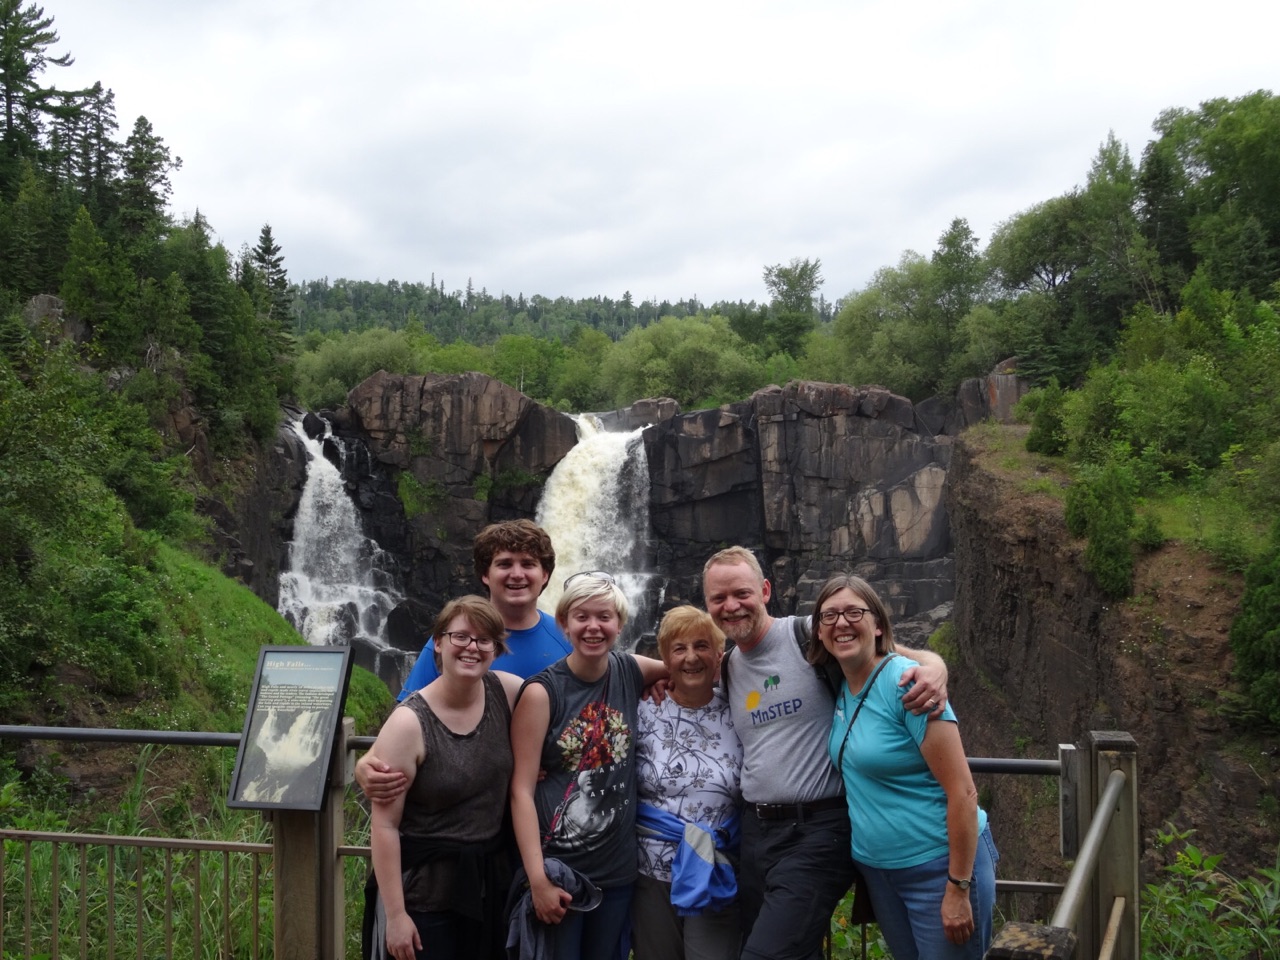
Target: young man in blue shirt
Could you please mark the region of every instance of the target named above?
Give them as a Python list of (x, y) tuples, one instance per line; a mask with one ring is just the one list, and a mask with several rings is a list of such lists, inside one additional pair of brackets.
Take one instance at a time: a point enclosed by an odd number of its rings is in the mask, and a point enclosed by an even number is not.
[[(492, 524), (480, 531), (473, 544), (473, 560), (477, 578), (483, 583), (508, 632), (506, 639), (509, 652), (495, 659), (491, 668), (527, 678), (567, 655), (572, 650), (552, 616), (539, 610), (536, 602), (549, 581), (555, 566), (555, 553), (548, 533), (527, 518)], [(408, 785), (405, 777), (367, 752), (355, 766), (355, 779), (370, 800), (390, 800)], [(427, 641), (397, 699), (402, 701), (437, 677), (433, 640)]]

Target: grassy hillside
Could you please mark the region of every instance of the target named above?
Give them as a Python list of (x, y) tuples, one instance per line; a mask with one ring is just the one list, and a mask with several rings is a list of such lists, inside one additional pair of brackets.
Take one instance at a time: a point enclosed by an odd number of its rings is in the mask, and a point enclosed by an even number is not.
[[(228, 732), (240, 732), (261, 645), (302, 644), (296, 632), (274, 611), (246, 588), (181, 550), (163, 543), (155, 545), (148, 583), (160, 612), (151, 637), (155, 660), (154, 677), (129, 693), (114, 692), (102, 683), (90, 664), (70, 661), (52, 665), (21, 696), (14, 690), (1, 720), (10, 724)], [(134, 804), (139, 825), (173, 824), (194, 816), (203, 820), (221, 808), (235, 752), (217, 748), (150, 748), (126, 745), (4, 741), (0, 746), (0, 782), (8, 783), (10, 805), (0, 803), (0, 824), (13, 825), (15, 817), (48, 808), (66, 813), (67, 823), (87, 829), (118, 828), (119, 810), (127, 797), (152, 799)], [(357, 666), (353, 671), (345, 712), (356, 720), (357, 733), (374, 733), (394, 702), (383, 682)]]

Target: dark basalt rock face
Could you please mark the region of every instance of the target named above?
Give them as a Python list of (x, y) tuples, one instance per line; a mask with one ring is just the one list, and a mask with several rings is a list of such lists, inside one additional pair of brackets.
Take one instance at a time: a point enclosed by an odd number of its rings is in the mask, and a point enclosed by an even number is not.
[(778, 613), (807, 610), (822, 581), (835, 572), (852, 570), (875, 582), (898, 617), (910, 617), (950, 600), (953, 575), (947, 521), (940, 493), (950, 455), (950, 439), (921, 430), (910, 402), (882, 388), (796, 382), (757, 392), (749, 401), (674, 417), (645, 431), (651, 478), (651, 521), (659, 548), (656, 567), (673, 580), (667, 596), (699, 603), (701, 566), (717, 548), (738, 542), (758, 551), (773, 582)]
[[(945, 491), (958, 575), (952, 620), (951, 684), (968, 756), (1055, 756), (1058, 743), (1079, 743), (1087, 730), (1123, 730), (1138, 744), (1140, 817), (1147, 856), (1143, 879), (1155, 879), (1159, 857), (1150, 841), (1165, 824), (1196, 831), (1196, 845), (1227, 857), (1223, 867), (1240, 876), (1253, 867), (1272, 867), (1280, 832), (1270, 811), (1280, 806), (1280, 753), (1265, 732), (1229, 723), (1223, 708), (1233, 684), (1229, 629), (1243, 589), (1242, 577), (1208, 567), (1202, 554), (1175, 543), (1137, 558), (1132, 598), (1119, 602), (1108, 599), (1083, 567), (1084, 542), (1067, 533), (1060, 500), (1023, 493), (1014, 482), (994, 475), (962, 441), (954, 451)], [(998, 843), (1008, 855), (1000, 867), (1003, 877), (1044, 879), (1066, 877), (1058, 851), (1056, 783), (1041, 778), (1003, 777), (979, 779)]]
[(307, 454), (301, 440), (292, 429), (293, 422), (303, 414), (299, 409), (287, 409), (272, 445), (258, 450), (248, 464), (249, 480), (241, 485), (228, 504), (211, 498), (200, 501), (200, 511), (214, 520), (214, 543), (221, 557), (223, 572), (241, 580), (258, 596), (273, 607), (278, 607), (280, 571), (287, 565), (288, 545), (293, 535), (293, 522), (306, 478)]
[[(726, 545), (742, 544), (756, 551), (774, 583), (774, 613), (804, 612), (827, 575), (852, 569), (875, 583), (899, 618), (920, 617), (915, 630), (905, 622), (902, 637), (919, 641), (944, 617), (953, 592), (954, 564), (942, 487), (952, 450), (949, 432), (988, 415), (990, 400), (1018, 393), (1018, 385), (1009, 377), (1002, 388), (979, 380), (961, 390), (967, 401), (939, 401), (917, 406), (883, 388), (796, 382), (759, 391), (747, 401), (682, 414), (674, 400), (657, 398), (598, 415), (609, 430), (642, 427), (649, 467), (652, 567), (668, 578), (664, 604), (701, 603), (700, 575), (707, 556)], [(406, 376), (379, 372), (354, 389), (340, 410), (293, 414), (311, 437), (323, 436), (327, 422), (335, 436), (324, 453), (341, 468), (369, 536), (394, 557), (409, 601), (395, 618), (397, 647), (412, 648), (412, 633), (429, 628), (429, 617), (448, 597), (481, 590), (471, 566), (471, 540), (489, 522), (534, 515), (543, 484), (577, 439), (573, 419), (481, 374)], [(305, 456), (289, 422), (255, 468), (254, 480), (220, 520), (226, 568), (273, 605), (305, 471)]]

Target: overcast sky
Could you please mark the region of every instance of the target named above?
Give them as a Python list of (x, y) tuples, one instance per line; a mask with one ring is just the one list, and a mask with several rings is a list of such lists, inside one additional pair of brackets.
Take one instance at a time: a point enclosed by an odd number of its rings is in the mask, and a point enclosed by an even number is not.
[(45, 81), (66, 88), (100, 81), (115, 92), (122, 141), (142, 113), (184, 165), (173, 177), (175, 215), (201, 211), (230, 250), (256, 242), (262, 223), (270, 222), (292, 279), (443, 280), (448, 288), (545, 295), (764, 300), (762, 268), (798, 257), (821, 258), (830, 301), (861, 287), (909, 248), (928, 254), (953, 217), (964, 216), (985, 245), (996, 223), (1079, 184), (1110, 129), (1139, 157), (1160, 111), (1265, 88), (1280, 93), (1280, 3), (1269, 1), (983, 0), (644, 2), (352, 0), (42, 0), (75, 66), (47, 71)]

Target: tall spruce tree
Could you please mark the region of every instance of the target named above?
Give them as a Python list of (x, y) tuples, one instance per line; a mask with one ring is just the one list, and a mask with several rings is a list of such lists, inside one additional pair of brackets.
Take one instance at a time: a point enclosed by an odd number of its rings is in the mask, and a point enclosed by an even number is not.
[(42, 7), (19, 0), (0, 0), (0, 124), (0, 186), (11, 197), (20, 160), (34, 158), (41, 135), (44, 115), (57, 105), (60, 92), (56, 88), (41, 85), (40, 78), (48, 66), (70, 66), (75, 61), (70, 54), (52, 55), (49, 49), (61, 40), (53, 26), (53, 17), (45, 15)]
[(172, 156), (163, 139), (155, 133), (151, 124), (145, 116), (139, 116), (125, 145), (122, 160), (120, 220), (125, 236), (135, 240), (154, 233), (166, 220), (165, 209), (172, 189), (168, 174), (181, 168), (182, 158)]
[(272, 324), (283, 330), (287, 330), (290, 317), (291, 296), (288, 287), (288, 278), (280, 245), (275, 240), (269, 223), (265, 223), (261, 230), (258, 244), (252, 249), (252, 264), (255, 269), (262, 288), (262, 302), (257, 304), (260, 313), (264, 314)]

